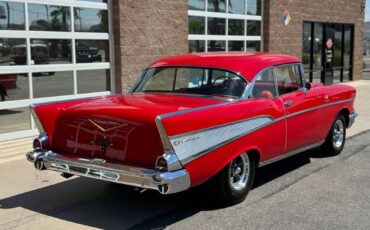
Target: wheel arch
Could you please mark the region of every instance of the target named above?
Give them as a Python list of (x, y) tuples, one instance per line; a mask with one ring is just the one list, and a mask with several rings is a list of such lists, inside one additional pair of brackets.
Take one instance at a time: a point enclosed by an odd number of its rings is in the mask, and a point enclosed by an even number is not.
[(338, 113), (338, 115), (340, 114), (344, 116), (346, 124), (346, 127), (348, 127), (349, 123), (349, 118), (350, 112), (348, 108), (346, 107), (342, 108), (341, 108)]

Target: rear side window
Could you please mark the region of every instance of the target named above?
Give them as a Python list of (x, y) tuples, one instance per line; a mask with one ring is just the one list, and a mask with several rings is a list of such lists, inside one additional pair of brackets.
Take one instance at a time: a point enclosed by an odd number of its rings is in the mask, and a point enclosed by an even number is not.
[(253, 89), (252, 94), (254, 98), (267, 98), (271, 99), (277, 96), (276, 87), (274, 79), (273, 69), (271, 68), (262, 72), (257, 76)]
[(300, 74), (299, 65), (284, 65), (282, 66), (278, 66), (274, 68), (274, 73), (276, 78), (277, 86), (280, 95), (297, 91), (299, 88), (303, 87), (303, 85)]

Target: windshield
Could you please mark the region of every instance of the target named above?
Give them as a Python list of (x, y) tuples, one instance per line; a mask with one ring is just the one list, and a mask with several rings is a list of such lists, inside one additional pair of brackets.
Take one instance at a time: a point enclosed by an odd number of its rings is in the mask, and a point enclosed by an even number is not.
[(150, 92), (173, 93), (208, 95), (217, 96), (236, 97), (240, 99), (248, 83), (243, 78), (236, 74), (229, 71), (209, 68), (181, 67), (162, 67), (158, 68), (151, 68), (147, 70), (131, 92)]

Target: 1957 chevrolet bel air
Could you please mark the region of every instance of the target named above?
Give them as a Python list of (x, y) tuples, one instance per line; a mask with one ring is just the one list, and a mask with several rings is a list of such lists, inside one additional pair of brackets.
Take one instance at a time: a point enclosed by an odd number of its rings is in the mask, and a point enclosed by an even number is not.
[(353, 123), (357, 115), (354, 111), (353, 105), (356, 93), (353, 87), (342, 85), (324, 86), (320, 84), (311, 84), (305, 81), (303, 67), (299, 59), (291, 56), (265, 53), (211, 53), (180, 55), (159, 60), (146, 69), (128, 94), (46, 104), (32, 105), (31, 110), (41, 135), (33, 141), (33, 151), (27, 154), (27, 158), (40, 170), (52, 170), (60, 172), (67, 178), (74, 175), (87, 177), (134, 186), (145, 189), (154, 189), (163, 194), (177, 193), (206, 182), (213, 186), (212, 190), (218, 194), (219, 202), (234, 204), (244, 200), (253, 183), (256, 168), (266, 165), (312, 148), (321, 146), (324, 152), (329, 155), (339, 154), (345, 145), (346, 131)]

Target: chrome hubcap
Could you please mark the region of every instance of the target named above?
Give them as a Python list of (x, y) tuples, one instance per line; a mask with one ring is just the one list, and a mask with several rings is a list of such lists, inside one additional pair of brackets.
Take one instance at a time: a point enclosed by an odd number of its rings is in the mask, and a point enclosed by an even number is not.
[(342, 121), (341, 120), (337, 120), (334, 125), (333, 136), (333, 141), (334, 147), (339, 148), (342, 146), (344, 139), (344, 125)]
[(229, 175), (231, 188), (235, 190), (241, 190), (245, 188), (247, 184), (250, 172), (250, 164), (249, 159), (246, 154), (242, 154), (242, 155), (233, 160), (230, 165)]

